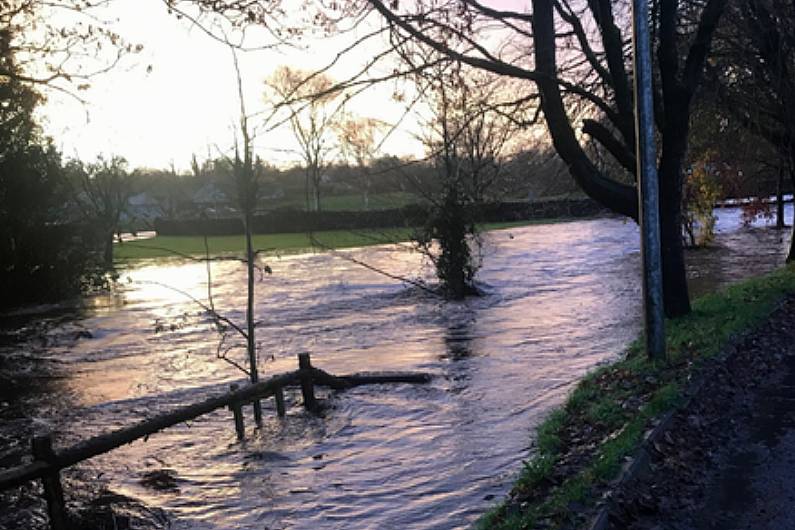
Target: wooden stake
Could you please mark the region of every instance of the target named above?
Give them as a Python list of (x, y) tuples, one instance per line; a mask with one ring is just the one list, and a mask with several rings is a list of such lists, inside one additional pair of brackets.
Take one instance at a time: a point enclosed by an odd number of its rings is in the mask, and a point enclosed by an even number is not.
[(262, 423), (262, 407), (260, 399), (255, 399), (252, 404), (253, 406), (254, 416), (255, 422), (258, 427), (261, 427)]
[[(314, 403), (313, 385), (317, 384), (339, 390), (366, 384), (401, 383), (428, 383), (431, 379), (431, 374), (415, 373), (368, 373), (334, 376), (311, 366), (308, 355), (305, 364), (311, 370), (299, 370), (274, 376), (266, 380), (223, 395), (211, 397), (192, 404), (181, 406), (134, 424), (85, 439), (69, 447), (61, 447), (50, 463), (40, 458), (30, 463), (7, 469), (0, 469), (0, 491), (20, 486), (32, 480), (40, 480), (53, 473), (135, 441), (167, 428), (193, 419), (219, 409), (228, 408), (234, 412), (233, 404), (249, 403), (255, 399), (264, 399), (283, 391), (284, 387), (300, 384), (302, 375), (308, 375), (310, 379), (309, 389), (311, 397), (306, 403)], [(239, 433), (244, 430), (241, 412)]]
[[(235, 428), (238, 440), (243, 440), (245, 432), (244, 423), (241, 404), (240, 402), (235, 402), (231, 404), (230, 403), (229, 408), (233, 413), (235, 425)], [(230, 391), (235, 392), (238, 388), (238, 384), (230, 384)]]
[(284, 391), (282, 387), (276, 389), (274, 395), (277, 413), (280, 418), (286, 416)]
[[(44, 496), (47, 503), (48, 512), (50, 520), (50, 526), (52, 530), (67, 530), (67, 519), (62, 487), (60, 480), (60, 472), (56, 470), (46, 474), (42, 477), (42, 481), (44, 490)], [(52, 441), (50, 435), (33, 437), (31, 446), (33, 455), (35, 460), (51, 463), (55, 460), (55, 454), (52, 448)]]
[(314, 392), (314, 386), (313, 382), (311, 361), (309, 353), (304, 352), (298, 354), (300, 377), (300, 383), (304, 405), (307, 410), (313, 411), (317, 411), (317, 403)]

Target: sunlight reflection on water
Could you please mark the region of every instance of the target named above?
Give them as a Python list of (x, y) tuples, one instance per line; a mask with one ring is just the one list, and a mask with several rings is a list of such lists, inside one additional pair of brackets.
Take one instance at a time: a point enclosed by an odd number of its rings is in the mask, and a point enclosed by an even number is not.
[[(296, 405), (300, 397), (288, 392), (289, 417), (279, 421), (268, 402), (264, 427), (237, 444), (228, 411), (220, 411), (89, 461), (83, 467), (108, 479), (112, 489), (168, 511), (177, 529), (346, 528), (447, 529), (465, 527), (505, 492), (528, 452), (532, 428), (585, 372), (617, 355), (639, 330), (638, 234), (635, 225), (614, 218), (518, 228), (488, 233), (485, 265), (480, 276), (486, 296), (451, 304), (324, 253), (268, 259), (274, 273), (257, 283), (257, 336), (263, 355), (274, 359), (261, 364), (263, 376), (294, 369), (296, 352), (311, 351), (314, 364), (336, 374), (367, 370), (426, 370), (437, 376), (429, 386), (366, 387), (329, 396), (331, 407), (325, 419), (308, 416)], [(76, 324), (90, 331), (94, 338), (48, 347), (46, 354), (67, 364), (66, 393), (74, 404), (46, 418), (64, 443), (122, 425), (223, 389), (241, 374), (215, 358), (217, 337), (203, 311), (181, 293), (154, 283), (158, 281), (205, 301), (207, 286), (203, 264), (167, 262), (143, 265), (125, 272), (122, 301), (100, 303)], [(786, 248), (778, 233), (762, 228), (737, 229), (737, 212), (720, 211), (718, 247), (689, 254), (693, 287), (699, 292), (777, 266)], [(216, 307), (241, 323), (244, 315), (244, 270), (238, 262), (213, 264), (213, 294)], [(419, 255), (387, 246), (345, 251), (393, 274), (412, 276), (422, 267)], [(139, 483), (143, 472), (164, 468), (176, 471), (178, 491), (153, 491)]]

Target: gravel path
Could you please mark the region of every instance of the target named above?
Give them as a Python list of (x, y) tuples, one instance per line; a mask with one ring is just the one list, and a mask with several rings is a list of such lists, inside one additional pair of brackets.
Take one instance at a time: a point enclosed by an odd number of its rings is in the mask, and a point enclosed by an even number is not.
[(677, 413), (670, 429), (654, 447), (651, 466), (643, 476), (617, 491), (610, 515), (611, 529), (698, 530), (795, 530), (795, 298), (789, 298), (771, 316), (767, 322), (740, 342), (735, 353), (707, 369), (705, 382), (688, 406)]

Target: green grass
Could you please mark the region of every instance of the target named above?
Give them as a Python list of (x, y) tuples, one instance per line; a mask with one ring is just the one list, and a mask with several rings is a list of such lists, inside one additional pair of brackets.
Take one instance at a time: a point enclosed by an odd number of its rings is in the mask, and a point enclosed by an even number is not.
[[(181, 255), (200, 256), (205, 254), (204, 238), (200, 236), (157, 236), (150, 239), (114, 244), (114, 259), (119, 260), (131, 260), (177, 256)], [(315, 232), (314, 237), (323, 245), (335, 248), (348, 248), (408, 240), (410, 230), (403, 229), (364, 230), (356, 231), (344, 230)], [(255, 249), (261, 249), (269, 252), (294, 253), (313, 249), (312, 241), (307, 233), (280, 233), (278, 234), (257, 234), (253, 236), (253, 245)], [(241, 254), (245, 247), (245, 238), (241, 235), (233, 236), (212, 236), (207, 238), (208, 247), (211, 255)]]
[(795, 292), (795, 267), (789, 266), (767, 275), (751, 279), (694, 301), (692, 314), (667, 322), (666, 332), (669, 363), (652, 363), (642, 355), (640, 339), (631, 345), (626, 357), (610, 365), (598, 369), (586, 376), (571, 393), (563, 406), (552, 413), (537, 429), (534, 456), (526, 462), (513, 488), (512, 496), (521, 502), (496, 506), (481, 518), (476, 528), (505, 530), (529, 529), (542, 519), (547, 529), (572, 524), (571, 503), (586, 504), (593, 502), (600, 494), (600, 487), (617, 476), (626, 457), (638, 450), (643, 434), (652, 420), (671, 410), (682, 401), (682, 392), (694, 371), (700, 369), (704, 361), (718, 354), (733, 337), (761, 323), (785, 294)]
[[(184, 256), (201, 256), (205, 254), (204, 238), (200, 236), (157, 236), (150, 239), (126, 242), (114, 245), (114, 258), (121, 261)], [(312, 236), (324, 246), (332, 248), (349, 248), (408, 241), (413, 230), (409, 228), (387, 228), (375, 230), (340, 230), (315, 232)], [(253, 247), (275, 253), (298, 253), (316, 248), (307, 233), (281, 233), (277, 234), (255, 234), (253, 238)], [(212, 236), (207, 238), (209, 251), (212, 256), (234, 254), (241, 255), (245, 247), (245, 241), (242, 235), (232, 236)], [(573, 219), (557, 219), (553, 220), (534, 220), (484, 224), (479, 227), (482, 231), (500, 230), (536, 224), (544, 224), (569, 221)]]

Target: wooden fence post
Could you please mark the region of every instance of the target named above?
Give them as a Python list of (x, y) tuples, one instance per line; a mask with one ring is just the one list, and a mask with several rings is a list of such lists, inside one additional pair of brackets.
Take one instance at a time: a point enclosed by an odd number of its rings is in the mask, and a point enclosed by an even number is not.
[[(229, 408), (233, 413), (235, 425), (235, 428), (238, 440), (243, 440), (245, 432), (244, 423), (241, 404), (238, 402), (234, 402), (229, 405)], [(230, 391), (235, 392), (238, 388), (238, 384), (230, 384)]]
[[(42, 480), (44, 492), (44, 496), (47, 503), (48, 513), (50, 521), (50, 528), (53, 530), (67, 530), (67, 518), (59, 470), (55, 469), (53, 471), (43, 476)], [(49, 463), (53, 463), (55, 459), (55, 454), (52, 448), (52, 441), (50, 435), (44, 436), (37, 436), (32, 439), (32, 453), (35, 460), (43, 461)]]
[(311, 370), (311, 361), (309, 353), (298, 353), (299, 368), (300, 372), (300, 383), (304, 405), (307, 410), (313, 411), (317, 411), (317, 403), (314, 392), (314, 387)]
[(286, 413), (285, 406), (285, 400), (283, 387), (277, 387), (274, 393), (275, 402), (276, 406), (277, 413), (279, 417), (284, 417)]

